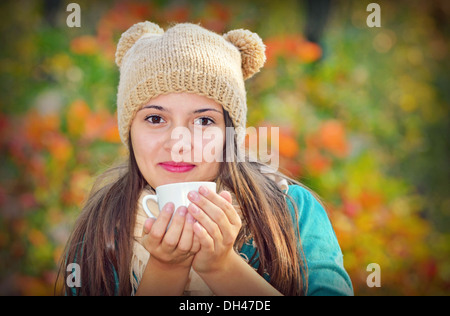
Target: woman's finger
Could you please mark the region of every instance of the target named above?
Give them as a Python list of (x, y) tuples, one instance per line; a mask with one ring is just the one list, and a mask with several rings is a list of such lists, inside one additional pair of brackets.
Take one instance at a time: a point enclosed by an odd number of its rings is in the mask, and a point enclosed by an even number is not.
[(205, 250), (205, 251), (214, 252), (214, 241), (211, 236), (207, 233), (206, 229), (202, 227), (202, 225), (198, 222), (197, 222), (193, 225), (194, 231), (194, 232), (197, 238), (201, 248)]
[(201, 246), (198, 238), (195, 234), (195, 232), (193, 238), (193, 243), (191, 249), (191, 251), (189, 251), (193, 254), (196, 254), (200, 249)]
[(223, 198), (229, 203), (232, 204), (232, 197), (230, 193), (230, 192), (223, 190), (225, 191), (220, 192), (219, 195)]
[(232, 203), (232, 198), (231, 194), (227, 191), (223, 191), (218, 195), (225, 199), (228, 203), (223, 206), (224, 207), (224, 211), (230, 221), (231, 224), (236, 226), (240, 228), (242, 224), (242, 222), (241, 218), (239, 214), (234, 207)]
[[(221, 230), (225, 231), (224, 227), (220, 228), (219, 228), (218, 224), (210, 217), (207, 214), (207, 213), (198, 206), (192, 203), (188, 206), (188, 210), (191, 215), (199, 222), (195, 224), (201, 223), (200, 224), (213, 239), (219, 242), (222, 240), (222, 232)], [(194, 227), (196, 226), (194, 223)]]
[(193, 225), (195, 223), (195, 219), (193, 218), (191, 214), (187, 213), (185, 217), (185, 221), (182, 233), (177, 248), (182, 252), (183, 252), (187, 253), (192, 251), (193, 239), (194, 238)]
[(169, 250), (174, 250), (177, 246), (184, 227), (186, 212), (187, 214), (187, 210), (185, 206), (180, 206), (176, 211), (172, 218), (172, 219), (163, 239), (162, 244), (165, 247)]
[(148, 234), (150, 232), (153, 225), (155, 221), (155, 219), (153, 218), (147, 218), (145, 222), (143, 228), (143, 232), (144, 234)]
[(200, 186), (199, 191), (200, 195), (208, 200), (222, 210), (229, 222), (233, 225), (240, 225), (240, 219), (239, 215), (234, 208), (232, 204), (232, 199), (231, 194), (227, 191), (223, 191), (219, 194), (216, 193), (203, 186)]
[[(211, 201), (202, 194), (200, 194), (194, 191), (190, 191), (188, 195), (189, 200), (198, 206), (202, 210), (219, 226), (221, 231), (226, 230), (229, 225), (229, 221), (221, 208), (217, 205)], [(207, 231), (211, 234), (210, 227), (206, 222), (200, 223), (204, 226)], [(213, 196), (213, 193), (209, 194)], [(198, 218), (195, 219), (199, 220)]]
[[(199, 191), (200, 193), (193, 191), (188, 194), (189, 199), (198, 206), (219, 226), (220, 230), (225, 237), (226, 238), (230, 237), (228, 233), (232, 231), (232, 226), (240, 228), (241, 224), (241, 219), (231, 203), (227, 199), (231, 199), (231, 194), (222, 192), (224, 197), (213, 192), (204, 187), (200, 187)], [(211, 234), (210, 227), (206, 222), (202, 222), (202, 224), (207, 231)], [(200, 221), (197, 217), (196, 219)]]
[(171, 218), (174, 211), (174, 204), (170, 202), (164, 206), (159, 214), (158, 218), (156, 220), (153, 224), (149, 233), (149, 235), (155, 242), (160, 243), (162, 240), (166, 232), (168, 224), (169, 224)]

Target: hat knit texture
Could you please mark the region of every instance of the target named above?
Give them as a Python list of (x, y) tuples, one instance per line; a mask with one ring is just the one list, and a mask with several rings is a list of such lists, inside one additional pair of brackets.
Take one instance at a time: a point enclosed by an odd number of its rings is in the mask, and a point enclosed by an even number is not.
[(120, 79), (117, 97), (119, 133), (123, 143), (128, 144), (130, 127), (137, 111), (151, 99), (161, 94), (184, 92), (194, 93), (208, 97), (220, 104), (229, 114), (236, 130), (238, 144), (244, 141), (245, 133), (247, 107), (244, 81), (258, 72), (265, 62), (265, 47), (261, 39), (258, 35), (247, 30), (240, 29), (231, 31), (222, 36), (195, 24), (185, 23), (177, 24), (165, 31), (156, 24), (147, 21), (135, 24), (122, 34), (117, 47), (116, 56), (116, 63), (120, 69)]

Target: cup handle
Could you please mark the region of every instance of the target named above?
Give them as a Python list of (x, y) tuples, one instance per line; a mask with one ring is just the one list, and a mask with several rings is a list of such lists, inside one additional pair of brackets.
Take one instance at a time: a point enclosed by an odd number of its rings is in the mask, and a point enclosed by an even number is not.
[(148, 208), (147, 203), (148, 200), (152, 200), (158, 203), (157, 195), (147, 195), (143, 198), (142, 203), (144, 210), (149, 217), (151, 218), (155, 218), (156, 220), (156, 217), (152, 214)]

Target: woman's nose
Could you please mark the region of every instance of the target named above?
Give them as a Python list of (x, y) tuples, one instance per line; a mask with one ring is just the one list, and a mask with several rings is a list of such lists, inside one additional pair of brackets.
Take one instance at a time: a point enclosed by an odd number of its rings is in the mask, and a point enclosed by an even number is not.
[(181, 161), (186, 162), (190, 161), (191, 157), (191, 153), (193, 149), (192, 132), (187, 127), (183, 126), (176, 126), (168, 133), (167, 138), (164, 144), (164, 148), (171, 153), (172, 159), (174, 161), (180, 162)]

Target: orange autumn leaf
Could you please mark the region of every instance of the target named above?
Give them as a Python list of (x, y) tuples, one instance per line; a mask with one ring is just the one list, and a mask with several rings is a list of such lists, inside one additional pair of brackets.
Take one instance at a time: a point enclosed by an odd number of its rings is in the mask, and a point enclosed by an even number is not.
[(34, 148), (38, 149), (42, 149), (44, 144), (45, 140), (49, 134), (54, 132), (58, 130), (60, 125), (60, 119), (57, 114), (41, 114), (36, 110), (32, 110), (27, 113), (24, 119), (24, 134), (26, 139)]
[(279, 145), (279, 154), (287, 158), (291, 158), (295, 157), (298, 153), (299, 151), (299, 147), (297, 142), (293, 136), (291, 135), (280, 132)]
[(79, 99), (72, 102), (69, 106), (69, 108), (66, 116), (67, 122), (68, 131), (70, 135), (79, 137), (84, 133), (86, 122), (87, 116), (88, 118), (91, 112), (89, 107), (84, 100)]
[(90, 141), (97, 140), (101, 140), (116, 143), (120, 142), (120, 136), (118, 131), (116, 115), (110, 113), (104, 109), (98, 110), (100, 111), (90, 113), (90, 115), (86, 118), (84, 138)]
[(276, 58), (280, 55), (282, 55), (285, 49), (285, 46), (284, 39), (277, 37), (272, 37), (274, 38), (269, 38), (264, 40), (265, 46), (266, 44), (266, 48), (265, 52), (267, 61), (266, 64), (268, 66), (275, 65), (276, 63)]
[(100, 131), (102, 126), (104, 122), (104, 117), (98, 113), (91, 113), (86, 119), (86, 127), (84, 137), (85, 138), (89, 140), (92, 140), (100, 137)]
[(322, 147), (338, 157), (344, 157), (348, 154), (349, 150), (349, 146), (346, 138), (345, 129), (342, 123), (336, 120), (328, 120), (323, 123), (318, 132), (318, 141)]
[(372, 209), (378, 207), (382, 205), (384, 201), (383, 195), (377, 192), (370, 191), (366, 190), (363, 190), (360, 195), (358, 199), (363, 209)]
[(301, 44), (296, 47), (296, 53), (300, 60), (307, 63), (313, 62), (319, 60), (322, 55), (322, 51), (321, 47), (317, 44), (312, 42), (307, 41), (303, 41)]
[(301, 45), (303, 40), (302, 37), (301, 37), (297, 35), (291, 35), (284, 38), (284, 40), (283, 51), (284, 49), (285, 54), (289, 54), (291, 55), (295, 53)]
[(117, 1), (100, 19), (97, 25), (97, 32), (96, 37), (99, 48), (101, 50), (103, 58), (114, 61), (117, 39), (114, 35), (120, 34), (139, 21), (147, 20), (153, 9), (153, 5), (150, 3), (143, 3), (131, 1)]
[(67, 115), (67, 123), (69, 134), (76, 136), (81, 137), (90, 141), (97, 139), (109, 142), (120, 142), (120, 138), (118, 130), (116, 114), (110, 114), (107, 110), (103, 109), (98, 110), (95, 112), (92, 111), (84, 100), (75, 100), (69, 107)]
[(105, 123), (103, 135), (101, 139), (107, 142), (116, 143), (120, 143), (121, 141), (116, 119), (114, 118), (116, 117), (110, 117), (108, 121)]
[[(291, 127), (279, 127), (273, 126), (268, 123), (262, 123), (256, 130), (257, 139), (253, 139), (250, 134), (246, 134), (245, 143), (247, 148), (256, 148), (255, 146), (251, 146), (250, 142), (253, 141), (258, 144), (258, 149), (260, 149), (261, 142), (266, 142), (269, 149), (274, 148), (275, 150), (278, 149), (278, 154), (282, 157), (289, 159), (296, 157), (299, 151), (299, 146), (295, 137), (295, 133)], [(278, 139), (272, 139), (273, 135), (278, 135)], [(276, 132), (271, 129), (278, 129), (278, 134), (273, 134)], [(275, 147), (278, 145), (278, 148)]]
[(88, 35), (84, 35), (73, 39), (70, 43), (70, 50), (76, 54), (85, 55), (92, 55), (98, 52), (99, 48), (99, 46), (96, 38), (92, 36)]
[(310, 63), (318, 60), (322, 55), (322, 51), (321, 47), (317, 44), (306, 40), (301, 36), (297, 34), (292, 34), (294, 35), (290, 35), (265, 39), (266, 48), (266, 52), (267, 62), (269, 66), (275, 64), (277, 56), (282, 56), (296, 60), (305, 63)]
[(323, 173), (329, 170), (331, 166), (331, 160), (320, 153), (319, 150), (312, 148), (307, 148), (304, 155), (304, 160), (306, 168), (310, 172), (314, 175), (318, 175)]
[(60, 134), (55, 133), (50, 135), (47, 139), (47, 144), (49, 152), (54, 159), (59, 163), (57, 164), (64, 165), (69, 160), (73, 153), (73, 148), (70, 142), (64, 136)]
[(318, 60), (322, 56), (322, 51), (319, 45), (315, 43), (307, 41), (302, 37), (298, 35), (292, 35), (285, 38), (284, 45), (284, 51), (287, 56), (296, 57), (301, 61), (307, 63), (313, 62)]

